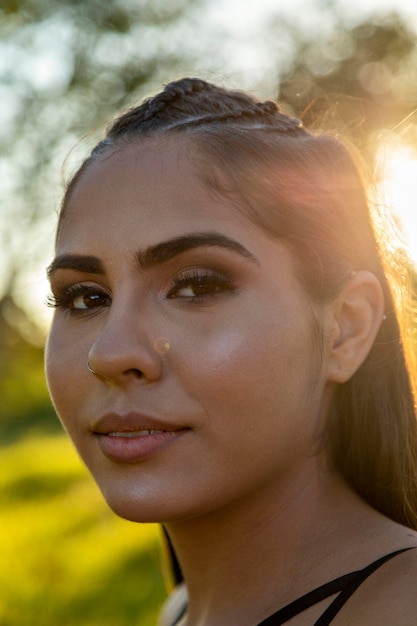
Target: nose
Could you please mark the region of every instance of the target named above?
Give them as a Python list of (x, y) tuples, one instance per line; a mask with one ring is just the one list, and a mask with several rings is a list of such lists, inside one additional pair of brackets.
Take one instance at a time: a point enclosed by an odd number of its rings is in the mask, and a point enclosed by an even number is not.
[(112, 382), (120, 385), (131, 380), (146, 382), (155, 382), (161, 378), (163, 370), (163, 361), (161, 352), (155, 349), (155, 342), (152, 338), (152, 333), (146, 332), (143, 320), (139, 321), (139, 311), (132, 311), (129, 315), (124, 311), (120, 312), (110, 311), (94, 341), (88, 353), (86, 368), (97, 378), (105, 382)]

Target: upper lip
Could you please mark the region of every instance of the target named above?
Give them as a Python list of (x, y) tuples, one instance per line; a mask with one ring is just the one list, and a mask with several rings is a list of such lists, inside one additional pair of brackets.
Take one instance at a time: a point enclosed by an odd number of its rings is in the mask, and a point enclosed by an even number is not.
[(114, 432), (135, 432), (147, 430), (174, 431), (182, 430), (186, 427), (164, 420), (135, 412), (129, 412), (124, 414), (112, 413), (108, 413), (100, 417), (93, 425), (92, 431), (97, 434), (108, 434)]

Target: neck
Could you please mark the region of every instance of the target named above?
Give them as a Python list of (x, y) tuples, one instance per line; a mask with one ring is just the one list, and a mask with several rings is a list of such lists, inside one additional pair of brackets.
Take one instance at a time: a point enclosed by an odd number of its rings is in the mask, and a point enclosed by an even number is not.
[[(303, 593), (318, 585), (318, 562), (327, 576), (322, 582), (326, 582), (332, 574), (330, 563), (343, 544), (343, 537), (356, 523), (359, 535), (362, 519), (371, 511), (337, 475), (330, 474), (315, 457), (310, 457), (296, 474), (283, 480), (279, 490), (276, 484), (243, 500), (201, 517), (169, 523), (167, 528), (182, 568), (189, 595), (189, 624), (235, 624), (256, 623), (297, 596), (298, 588)], [(236, 616), (236, 607), (241, 607), (242, 615)], [(201, 615), (213, 616), (202, 620)]]

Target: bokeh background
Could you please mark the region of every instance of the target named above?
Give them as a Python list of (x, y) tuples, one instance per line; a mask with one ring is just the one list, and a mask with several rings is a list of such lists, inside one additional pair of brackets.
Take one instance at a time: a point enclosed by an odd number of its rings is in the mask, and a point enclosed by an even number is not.
[(324, 127), (348, 136), (360, 149), (372, 174), (379, 200), (391, 208), (404, 237), (403, 247), (410, 252), (410, 274), (414, 282), (417, 256), (417, 6), (414, 0), (293, 0), (286, 2), (275, 0), (102, 0), (0, 0), (0, 626), (153, 626), (166, 590), (160, 567), (159, 528), (126, 523), (110, 513), (62, 431), (49, 402), (43, 376), (43, 347), (50, 316), (44, 304), (47, 293), (44, 269), (52, 258), (54, 229), (64, 179), (73, 171), (115, 112), (159, 90), (162, 84), (184, 75), (196, 75), (232, 87), (248, 89), (265, 98), (278, 98), (287, 111), (303, 118), (307, 127)]

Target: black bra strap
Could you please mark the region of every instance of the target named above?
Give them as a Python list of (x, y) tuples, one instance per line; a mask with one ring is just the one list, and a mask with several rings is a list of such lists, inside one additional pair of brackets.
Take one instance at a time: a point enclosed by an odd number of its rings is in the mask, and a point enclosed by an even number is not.
[(363, 569), (347, 574), (321, 586), (292, 602), (261, 622), (258, 626), (280, 626), (295, 616), (314, 605), (336, 593), (340, 592), (336, 599), (332, 602), (325, 612), (313, 626), (327, 626), (345, 603), (366, 578), (370, 576), (374, 571), (396, 555), (413, 548), (406, 548), (391, 553), (383, 557), (372, 563)]
[(347, 601), (362, 583), (375, 571), (386, 562), (393, 558), (395, 556), (412, 548), (410, 547), (393, 552), (381, 558), (358, 572), (357, 578), (340, 593), (313, 626), (328, 626), (336, 615)]

